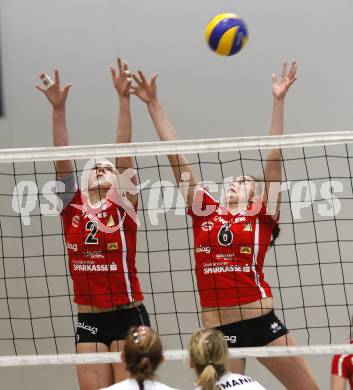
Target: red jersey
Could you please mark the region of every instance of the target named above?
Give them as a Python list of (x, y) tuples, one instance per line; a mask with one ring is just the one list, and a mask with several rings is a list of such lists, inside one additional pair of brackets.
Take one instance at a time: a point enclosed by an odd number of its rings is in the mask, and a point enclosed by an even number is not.
[(271, 241), (273, 228), (277, 221), (270, 216), (266, 214), (266, 207), (261, 203), (257, 215), (249, 215), (252, 213), (246, 211), (233, 215), (209, 194), (207, 190), (199, 188), (195, 194), (193, 206), (189, 207), (188, 214), (193, 218), (194, 248), (196, 267), (196, 274), (201, 303), (201, 307), (226, 307), (240, 305), (256, 301), (268, 297), (272, 297), (271, 289), (264, 279), (263, 268), (265, 255)]
[(74, 287), (74, 302), (78, 304), (91, 305), (103, 308), (143, 300), (143, 295), (139, 284), (135, 262), (137, 228), (136, 224), (122, 207), (108, 201), (102, 202), (98, 210), (93, 208), (87, 213), (84, 207), (86, 203), (82, 192), (78, 189), (70, 203), (62, 210), (62, 216), (65, 238), (69, 259), (70, 273)]
[[(353, 390), (353, 356), (351, 353), (350, 355), (346, 354), (341, 354), (343, 355), (335, 355), (332, 360), (331, 370), (331, 374), (339, 376), (345, 378), (349, 381), (350, 385), (350, 389)], [(351, 341), (351, 344), (353, 344), (353, 341)]]

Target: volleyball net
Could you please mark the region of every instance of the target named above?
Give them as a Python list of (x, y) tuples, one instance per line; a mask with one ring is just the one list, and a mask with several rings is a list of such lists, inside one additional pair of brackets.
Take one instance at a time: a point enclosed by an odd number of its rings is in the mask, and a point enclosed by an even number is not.
[(55, 364), (93, 363), (119, 361), (117, 354), (75, 354), (74, 339), (78, 311), (73, 301), (73, 291), (57, 194), (58, 188), (55, 171), (55, 160), (74, 160), (76, 181), (82, 190), (86, 183), (87, 161), (128, 156), (134, 157), (138, 180), (137, 241), (136, 265), (152, 327), (158, 331), (167, 350), (166, 359), (183, 359), (188, 340), (193, 331), (201, 326), (200, 317), (201, 310), (195, 274), (194, 245), (191, 222), (187, 216), (185, 203), (180, 189), (176, 186), (167, 154), (186, 154), (195, 174), (216, 198), (221, 198), (229, 184), (239, 175), (263, 177), (267, 149), (281, 148), (283, 173), (280, 226), (281, 234), (266, 256), (264, 267), (265, 278), (271, 286), (277, 315), (292, 333), (300, 346), (283, 348), (269, 347), (232, 350), (230, 356), (277, 356), (301, 354), (320, 354), (353, 353), (352, 345), (342, 343), (352, 337), (351, 319), (353, 299), (353, 132), (335, 132), (279, 136), (104, 145), (0, 150), (0, 238), (1, 242), (0, 281), (0, 365)]

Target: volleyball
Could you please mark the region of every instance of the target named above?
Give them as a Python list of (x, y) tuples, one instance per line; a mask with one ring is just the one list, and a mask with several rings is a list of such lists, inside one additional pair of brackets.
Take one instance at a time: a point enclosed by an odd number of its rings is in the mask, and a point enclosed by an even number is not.
[(247, 44), (248, 38), (248, 33), (246, 24), (238, 15), (231, 13), (222, 13), (212, 18), (205, 28), (205, 37), (208, 44), (211, 49), (218, 54), (224, 56), (231, 56), (237, 54)]

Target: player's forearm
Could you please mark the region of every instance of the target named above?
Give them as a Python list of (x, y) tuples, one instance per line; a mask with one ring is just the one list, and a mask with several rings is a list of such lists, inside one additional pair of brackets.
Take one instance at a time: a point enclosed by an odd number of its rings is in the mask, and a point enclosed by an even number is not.
[(159, 137), (163, 141), (172, 141), (177, 140), (177, 135), (175, 130), (159, 101), (157, 99), (153, 100), (147, 104), (149, 112), (155, 128)]
[(119, 97), (119, 113), (117, 129), (117, 143), (127, 143), (131, 142), (132, 138), (132, 124), (130, 104), (130, 97)]
[[(269, 135), (274, 136), (283, 135), (284, 125), (284, 99), (278, 99), (274, 98), (273, 100), (272, 123), (269, 131)], [(268, 158), (272, 160), (281, 160), (281, 153), (279, 148), (276, 149), (272, 149), (268, 154)]]
[[(177, 135), (175, 130), (173, 126), (169, 120), (160, 103), (157, 99), (148, 103), (148, 109), (153, 122), (155, 128), (159, 137), (163, 141), (173, 141), (177, 140)], [(193, 193), (193, 189), (196, 184), (196, 179), (193, 174), (192, 169), (187, 159), (184, 155), (167, 155), (170, 162), (178, 186), (181, 181), (187, 181), (189, 184), (189, 194), (187, 194), (187, 200), (188, 204), (191, 204)], [(188, 174), (183, 177), (186, 172)]]
[(269, 131), (269, 135), (281, 135), (283, 134), (284, 124), (284, 99), (279, 99), (273, 98), (273, 102), (272, 123)]
[[(69, 134), (66, 123), (66, 117), (65, 106), (58, 108), (53, 108), (53, 140), (54, 146), (69, 146)], [(73, 163), (69, 160), (62, 160), (56, 162), (56, 167), (57, 175), (63, 177), (68, 175), (72, 172), (73, 168)]]
[[(117, 130), (117, 143), (130, 143), (132, 140), (132, 123), (130, 105), (130, 97), (124, 96), (119, 96), (119, 112)], [(129, 168), (133, 168), (134, 164), (133, 162), (133, 158), (129, 157), (122, 157), (116, 159), (116, 165), (119, 171), (123, 171)]]
[[(278, 148), (270, 150), (267, 154), (267, 159), (265, 167), (264, 178), (266, 182), (277, 182), (282, 180), (281, 150)], [(269, 135), (274, 136), (283, 134), (284, 124), (284, 99), (279, 99), (273, 98), (273, 106), (272, 121), (271, 126), (269, 131)]]
[(63, 107), (57, 108), (53, 108), (53, 140), (54, 146), (68, 146), (69, 144), (69, 134), (66, 123), (66, 110), (64, 105)]

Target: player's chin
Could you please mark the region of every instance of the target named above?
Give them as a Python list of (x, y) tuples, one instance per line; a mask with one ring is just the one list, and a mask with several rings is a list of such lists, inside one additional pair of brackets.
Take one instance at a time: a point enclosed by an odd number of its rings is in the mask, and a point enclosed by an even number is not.
[(93, 191), (96, 190), (108, 190), (113, 185), (109, 182), (102, 182), (102, 181), (98, 183), (93, 183), (90, 187), (89, 185), (89, 190)]
[(226, 194), (226, 200), (227, 204), (234, 204), (238, 203), (239, 199), (237, 198), (239, 198), (237, 194), (233, 192), (230, 192)]

